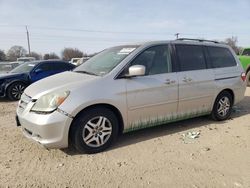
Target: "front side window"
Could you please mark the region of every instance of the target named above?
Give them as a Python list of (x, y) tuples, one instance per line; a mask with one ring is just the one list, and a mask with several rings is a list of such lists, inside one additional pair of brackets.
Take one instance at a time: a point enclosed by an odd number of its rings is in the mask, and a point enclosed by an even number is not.
[(135, 58), (132, 62), (130, 66), (135, 65), (141, 65), (145, 66), (146, 70), (146, 75), (150, 75), (159, 74), (165, 73), (172, 72), (171, 59), (169, 48), (167, 45), (162, 45), (160, 46), (155, 46), (148, 49), (143, 52)]
[(120, 63), (131, 53), (139, 46), (122, 46), (110, 48), (101, 52), (88, 60), (76, 68), (75, 67), (74, 72), (77, 72), (102, 76), (107, 74), (112, 70)]
[(180, 64), (180, 70), (183, 71), (188, 71), (195, 70), (206, 69), (206, 63), (203, 51), (203, 47), (198, 45), (176, 45), (177, 56)]
[(209, 53), (210, 59), (211, 62), (214, 68), (228, 67), (235, 66), (236, 64), (236, 62), (234, 58), (229, 49), (220, 47), (207, 47)]

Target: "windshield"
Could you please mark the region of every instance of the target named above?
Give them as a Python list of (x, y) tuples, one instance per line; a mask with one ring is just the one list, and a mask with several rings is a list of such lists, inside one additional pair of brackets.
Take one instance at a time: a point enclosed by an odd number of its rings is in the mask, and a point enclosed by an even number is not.
[(250, 56), (250, 49), (245, 49), (242, 54), (242, 55), (246, 56)]
[(111, 71), (114, 68), (124, 59), (133, 51), (139, 46), (118, 46), (120, 47), (115, 47), (107, 49), (101, 52), (88, 60), (81, 65), (74, 69), (74, 72), (80, 72), (88, 74), (96, 75), (101, 76), (105, 75)]
[(10, 73), (23, 73), (30, 72), (35, 66), (36, 65), (40, 62), (27, 62), (25, 63), (20, 65), (11, 71)]

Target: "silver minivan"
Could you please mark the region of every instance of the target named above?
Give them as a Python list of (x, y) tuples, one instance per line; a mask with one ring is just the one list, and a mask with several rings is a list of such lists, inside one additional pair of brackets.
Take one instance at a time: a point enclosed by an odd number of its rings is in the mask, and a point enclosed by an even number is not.
[(246, 87), (245, 74), (237, 57), (231, 48), (226, 45), (211, 41), (201, 40), (180, 39), (172, 41), (161, 41), (113, 47), (102, 51), (72, 71), (59, 74), (46, 78), (31, 85), (24, 91), (17, 109), (17, 122), (22, 128), (24, 135), (47, 148), (66, 148), (70, 141), (78, 151), (88, 153), (95, 153), (105, 150), (122, 133), (144, 128), (204, 115), (209, 115), (215, 120), (221, 121), (229, 118), (232, 111), (232, 106), (243, 99)]

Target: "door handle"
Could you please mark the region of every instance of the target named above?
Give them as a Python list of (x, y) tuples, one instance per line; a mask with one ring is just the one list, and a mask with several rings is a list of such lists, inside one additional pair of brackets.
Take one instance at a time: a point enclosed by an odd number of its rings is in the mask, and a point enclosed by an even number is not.
[(172, 84), (173, 84), (177, 81), (174, 80), (166, 79), (165, 84), (169, 84), (167, 85)]
[(191, 82), (192, 80), (192, 78), (184, 77), (183, 80), (183, 82)]

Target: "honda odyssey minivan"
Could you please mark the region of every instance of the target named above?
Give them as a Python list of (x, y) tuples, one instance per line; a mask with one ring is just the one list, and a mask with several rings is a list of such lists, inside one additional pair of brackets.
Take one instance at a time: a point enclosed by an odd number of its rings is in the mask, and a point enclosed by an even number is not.
[(209, 115), (215, 120), (221, 121), (229, 118), (232, 111), (232, 106), (243, 99), (246, 87), (245, 74), (237, 57), (231, 48), (226, 45), (211, 41), (201, 40), (180, 39), (172, 41), (161, 41), (113, 47), (102, 51), (72, 71), (58, 74), (34, 83), (26, 89), (21, 97), (17, 110), (17, 124), (22, 128), (24, 135), (47, 148), (63, 148), (68, 147), (70, 141), (79, 152), (94, 153), (102, 151), (111, 145), (120, 134), (139, 129), (204, 115)]

